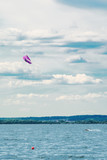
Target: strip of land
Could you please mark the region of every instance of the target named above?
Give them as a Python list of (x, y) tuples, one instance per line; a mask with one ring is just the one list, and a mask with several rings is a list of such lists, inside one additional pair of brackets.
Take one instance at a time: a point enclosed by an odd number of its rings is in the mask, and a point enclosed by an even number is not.
[(9, 117), (5, 118), (0, 118), (0, 124), (107, 124), (107, 115), (76, 115), (74, 116), (55, 116), (39, 117), (17, 117), (7, 118)]

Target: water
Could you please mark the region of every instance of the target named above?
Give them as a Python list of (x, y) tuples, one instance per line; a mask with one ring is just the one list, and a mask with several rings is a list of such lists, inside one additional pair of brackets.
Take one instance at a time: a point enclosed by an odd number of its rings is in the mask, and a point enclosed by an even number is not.
[[(27, 124), (25, 125), (21, 124), (18, 124), (14, 125), (0, 125), (0, 160), (54, 160), (107, 160), (107, 125), (105, 124), (55, 124), (51, 125), (47, 124), (39, 124), (41, 125), (35, 124)], [(35, 148), (33, 151), (31, 148), (33, 145)], [(84, 130), (88, 128), (88, 131)]]

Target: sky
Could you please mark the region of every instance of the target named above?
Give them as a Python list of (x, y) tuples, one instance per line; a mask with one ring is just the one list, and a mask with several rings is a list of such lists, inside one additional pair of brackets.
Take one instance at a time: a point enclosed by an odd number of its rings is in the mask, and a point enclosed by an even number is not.
[[(37, 117), (44, 116), (70, 116), (74, 115), (97, 114), (107, 115), (107, 0), (26, 0), (2, 0), (0, 3), (0, 117), (29, 117), (33, 116)], [(23, 55), (28, 55), (33, 63), (31, 64), (26, 63), (23, 59)]]

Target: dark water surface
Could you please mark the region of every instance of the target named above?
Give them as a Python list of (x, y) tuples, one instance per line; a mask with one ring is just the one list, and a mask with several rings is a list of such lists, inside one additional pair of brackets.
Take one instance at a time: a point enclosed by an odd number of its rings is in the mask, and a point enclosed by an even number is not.
[[(54, 160), (107, 160), (107, 125), (105, 124), (55, 124), (51, 125), (47, 124), (39, 124), (41, 125), (35, 124), (25, 124), (27, 125), (19, 124), (15, 124), (11, 125), (0, 125), (0, 160)], [(35, 148), (33, 151), (31, 148), (33, 145)], [(86, 129), (90, 129), (88, 131), (84, 130)]]

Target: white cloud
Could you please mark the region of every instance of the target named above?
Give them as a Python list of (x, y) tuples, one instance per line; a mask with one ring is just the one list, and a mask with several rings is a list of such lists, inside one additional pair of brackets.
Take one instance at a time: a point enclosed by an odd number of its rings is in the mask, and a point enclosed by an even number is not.
[(65, 60), (68, 62), (71, 63), (86, 63), (87, 61), (85, 59), (78, 55), (73, 55)]
[(37, 94), (32, 93), (28, 94), (17, 94), (17, 98), (31, 98), (36, 97), (43, 98), (47, 98), (48, 96), (49, 95)]
[(72, 101), (80, 100), (89, 100), (98, 98), (102, 98), (107, 97), (107, 95), (104, 93), (89, 93), (85, 95), (68, 95), (70, 96), (66, 95), (60, 96), (56, 98), (57, 101), (62, 100), (74, 100)]
[(35, 81), (37, 80), (33, 81), (35, 80), (11, 80), (8, 82), (8, 86), (11, 87), (20, 87), (29, 86), (42, 85), (47, 85), (52, 84), (52, 80), (43, 80), (39, 81), (41, 80)]
[[(13, 105), (32, 105), (33, 103), (32, 101), (28, 101), (27, 99), (26, 100), (24, 99), (24, 100), (13, 97), (13, 98), (5, 99), (4, 104), (6, 104), (7, 105), (8, 104), (8, 105), (12, 105), (13, 104)], [(35, 103), (35, 102), (34, 103)]]
[(95, 83), (99, 83), (103, 81), (100, 79), (94, 79), (93, 77), (85, 75), (86, 74), (77, 74), (76, 76), (68, 75), (63, 74), (65, 75), (58, 74), (57, 75), (53, 75), (53, 76), (56, 81), (56, 82), (66, 84), (82, 84)]
[(30, 65), (26, 63), (26, 66), (24, 61), (24, 63), (16, 61), (12, 62), (0, 62), (0, 73), (4, 73), (15, 74), (25, 73), (32, 74), (36, 74), (38, 71), (38, 66), (37, 65), (33, 65), (33, 68), (32, 65)]
[(16, 47), (32, 47), (44, 45), (50, 47), (48, 46), (56, 45), (58, 46), (66, 44), (64, 43), (66, 42), (78, 42), (93, 41), (97, 42), (96, 41), (100, 42), (101, 41), (105, 41), (107, 40), (106, 33), (104, 29), (101, 30), (100, 33), (96, 31), (96, 32), (91, 30), (91, 28), (88, 32), (85, 28), (84, 30), (79, 28), (78, 26), (76, 30), (75, 29), (71, 27), (71, 28), (61, 30), (57, 30), (57, 28), (55, 31), (50, 29), (36, 29), (27, 31), (21, 30), (17, 29), (19, 28), (14, 28), (0, 29), (0, 45)]
[(0, 73), (15, 73), (26, 72), (27, 71), (25, 67), (24, 70), (22, 66), (25, 66), (20, 62), (0, 62)]
[[(50, 96), (46, 94), (33, 94), (35, 93), (23, 94), (19, 93), (19, 94), (11, 96), (11, 97), (5, 100), (4, 105), (5, 103), (17, 105), (23, 105), (21, 104), (25, 105), (26, 103), (26, 107), (28, 105), (36, 104), (36, 100), (40, 99), (48, 98)], [(36, 97), (38, 99), (35, 100)]]
[(93, 77), (85, 75), (86, 74), (77, 74), (76, 76), (68, 75), (62, 75), (58, 74), (60, 75), (56, 74), (58, 75), (54, 75), (50, 78), (52, 79), (45, 79), (46, 77), (42, 80), (38, 79), (40, 80), (19, 80), (15, 79), (13, 80), (9, 80), (8, 85), (10, 87), (18, 87), (29, 86), (42, 85), (63, 84), (69, 85), (78, 84), (97, 84), (103, 81), (100, 79), (94, 79)]
[[(39, 29), (26, 31), (20, 30), (16, 28), (6, 28), (8, 29), (3, 30), (5, 29), (0, 29), (0, 45), (9, 46), (18, 46), (22, 47), (27, 46), (27, 47), (32, 46), (34, 46), (42, 44), (44, 42), (45, 44), (47, 40), (50, 39), (50, 42), (52, 38), (53, 39), (57, 41), (58, 37), (60, 39), (62, 36), (60, 32), (55, 32), (49, 29), (50, 30), (43, 29)], [(41, 41), (42, 40), (44, 41)]]

